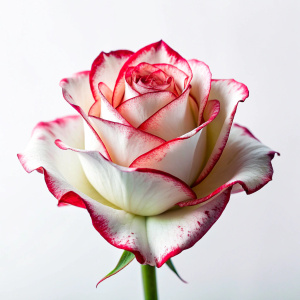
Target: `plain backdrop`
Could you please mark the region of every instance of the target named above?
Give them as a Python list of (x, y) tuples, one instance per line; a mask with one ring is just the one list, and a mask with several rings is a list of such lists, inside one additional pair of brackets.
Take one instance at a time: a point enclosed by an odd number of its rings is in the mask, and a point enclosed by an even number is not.
[(0, 271), (0, 298), (5, 300), (120, 299), (143, 299), (139, 265), (135, 260), (124, 270), (95, 288), (96, 283), (114, 267), (122, 252), (109, 244), (96, 232), (86, 211), (75, 207), (58, 208), (56, 199), (48, 192), (42, 176), (37, 173), (27, 174), (18, 162), (16, 154), (24, 149), (29, 140), (32, 129), (36, 123), (76, 113), (63, 99), (58, 83), (63, 78), (75, 72), (89, 69), (93, 61), (101, 51), (128, 49), (135, 51), (148, 44), (162, 39), (187, 59), (196, 58), (209, 64), (214, 78), (233, 78), (246, 84), (250, 91), (250, 97), (239, 106), (235, 121), (246, 126), (264, 143), (282, 154), (273, 160), (274, 172), (273, 181), (253, 195), (234, 194), (223, 215), (206, 235), (193, 247), (172, 259), (179, 272), (188, 284), (181, 283), (164, 265), (157, 272), (160, 299), (259, 300), (300, 299), (300, 242), (299, 155), (300, 143), (299, 55), (300, 1), (292, 1), (212, 1), (170, 1), (162, 0), (140, 1), (94, 1), (22, 0), (2, 3), (0, 14), (1, 48), (1, 85), (0, 134), (1, 148)]

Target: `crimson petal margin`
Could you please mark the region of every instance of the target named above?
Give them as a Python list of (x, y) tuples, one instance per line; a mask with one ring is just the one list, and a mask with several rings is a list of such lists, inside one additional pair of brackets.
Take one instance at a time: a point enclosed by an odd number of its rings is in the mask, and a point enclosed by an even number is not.
[(125, 84), (124, 83), (126, 70), (130, 67), (138, 65), (139, 63), (158, 64), (168, 64), (173, 65), (181, 70), (189, 76), (189, 81), (185, 83), (188, 88), (191, 78), (192, 80), (192, 72), (190, 67), (187, 61), (165, 43), (163, 41), (159, 41), (159, 42), (151, 44), (139, 50), (130, 57), (123, 66), (120, 71), (117, 79), (113, 94), (113, 98), (112, 103), (115, 108), (121, 103), (125, 88)]
[(68, 117), (60, 118), (50, 122), (40, 122), (34, 129), (29, 143), (24, 152), (17, 155), (20, 161), (25, 170), (29, 173), (35, 170), (44, 173), (45, 181), (49, 190), (58, 200), (58, 205), (70, 204), (85, 208), (85, 204), (80, 197), (91, 197), (107, 206), (107, 201), (101, 197), (91, 185), (87, 179), (83, 170), (80, 162), (76, 153), (67, 152), (60, 149), (54, 144), (55, 139), (59, 138), (64, 140), (75, 147), (81, 148), (84, 147), (83, 119), (79, 116), (70, 116)]
[(199, 109), (198, 121), (198, 125), (202, 123), (203, 121), (203, 113), (207, 102), (211, 87), (211, 79), (212, 75), (208, 66), (204, 63), (195, 59), (191, 59), (193, 60), (188, 60), (188, 62), (191, 68), (193, 73), (193, 77), (191, 83), (192, 88), (191, 89), (191, 95), (196, 99)]
[[(130, 251), (134, 253), (138, 256), (140, 252), (145, 253), (148, 251), (147, 237), (145, 227), (145, 217), (136, 216), (119, 209), (108, 202), (97, 192), (89, 182), (86, 177), (76, 152), (63, 150), (56, 146), (54, 142), (56, 138), (60, 138), (77, 147), (82, 147), (84, 143), (83, 138), (83, 124), (81, 116), (72, 116), (58, 119), (51, 122), (42, 122), (37, 125), (34, 130), (30, 141), (25, 150), (22, 154), (17, 154), (22, 165), (27, 172), (37, 171), (44, 174), (46, 184), (49, 190), (58, 200), (58, 206), (69, 204), (83, 208), (87, 208), (91, 215), (94, 224), (97, 229), (106, 240), (116, 247)], [(133, 231), (139, 233), (138, 239), (133, 235)], [(97, 208), (97, 212), (91, 209), (92, 208)], [(122, 242), (117, 242), (119, 237)]]
[(90, 75), (90, 84), (91, 90), (95, 100), (100, 100), (100, 97), (98, 87), (99, 83), (102, 82), (106, 84), (112, 91), (115, 86), (116, 80), (122, 67), (129, 57), (133, 55), (133, 51), (123, 50), (118, 50), (116, 51), (112, 51), (108, 53), (102, 52), (99, 55), (95, 60), (92, 65)]
[(89, 84), (89, 70), (84, 72), (80, 72), (75, 74), (69, 78), (61, 79), (60, 85), (62, 88), (63, 95), (65, 99), (84, 119), (86, 121), (84, 134), (85, 138), (85, 148), (92, 150), (97, 150), (103, 155), (107, 158), (110, 159), (109, 155), (103, 143), (91, 125), (88, 118), (88, 114), (90, 107), (94, 104), (94, 99), (91, 92)]
[[(92, 106), (90, 108), (88, 112), (88, 115), (100, 118), (101, 114), (101, 100), (96, 100)], [(99, 90), (107, 100), (105, 101), (110, 103), (112, 98), (112, 92), (108, 86), (104, 83), (99, 83)]]
[[(83, 71), (74, 74), (71, 76), (67, 78), (62, 79), (60, 82), (60, 86), (61, 86), (63, 91), (63, 95), (66, 93), (71, 96), (74, 103), (72, 104), (75, 104), (80, 107), (82, 111), (87, 115), (90, 108), (94, 102), (95, 101), (91, 92), (89, 82), (89, 77), (90, 71)], [(66, 100), (70, 103), (67, 99)]]
[(123, 101), (122, 103), (126, 102), (128, 100), (132, 99), (132, 98), (140, 96), (140, 93), (139, 93), (135, 90), (133, 88), (127, 81), (126, 79), (125, 82), (125, 89)]
[(206, 108), (206, 113), (210, 118), (204, 123), (190, 132), (182, 136), (169, 141), (146, 153), (137, 158), (130, 166), (131, 167), (153, 168), (169, 173), (179, 178), (190, 185), (196, 180), (200, 173), (204, 158), (206, 143), (206, 132), (205, 127), (218, 115), (220, 107), (219, 103), (216, 99), (215, 101), (210, 101)]
[(116, 217), (107, 218), (103, 217), (101, 204), (96, 202), (90, 203), (86, 203), (87, 209), (91, 216), (95, 228), (108, 242), (117, 247), (134, 253), (139, 263), (160, 267), (170, 258), (193, 246), (196, 242), (200, 240), (217, 220), (221, 215), (229, 201), (231, 188), (228, 188), (220, 194), (216, 196), (209, 202), (204, 205), (182, 208), (175, 210), (168, 211), (156, 216), (146, 217), (142, 217), (129, 214), (123, 211), (118, 216), (122, 221), (115, 221)]
[(111, 102), (112, 96), (112, 92), (108, 86), (104, 83), (100, 82), (98, 87), (99, 89), (99, 99), (95, 101), (93, 105), (90, 108), (88, 112), (88, 116), (91, 117), (101, 118), (105, 120), (119, 123), (124, 125), (128, 125), (131, 126), (129, 122), (114, 108), (112, 107)]
[(167, 141), (173, 139), (186, 133), (192, 130), (197, 126), (193, 107), (195, 107), (193, 104), (193, 99), (189, 97), (189, 92), (191, 87), (189, 87), (176, 99), (169, 103), (159, 110), (137, 128), (139, 129), (157, 136)]
[(199, 177), (196, 181), (194, 185), (196, 185), (204, 179), (212, 170), (220, 157), (227, 142), (230, 131), (237, 108), (239, 102), (243, 102), (249, 95), (247, 87), (243, 84), (231, 79), (218, 80), (214, 79), (211, 83), (211, 88), (208, 101), (215, 99), (220, 101), (220, 112), (216, 118), (207, 127), (207, 144), (206, 163)]
[(248, 195), (255, 192), (272, 180), (273, 170), (271, 162), (277, 152), (273, 151), (269, 148), (258, 141), (247, 128), (234, 124), (231, 130), (227, 144), (219, 160), (211, 172), (203, 181), (193, 188), (199, 199), (179, 203), (180, 207), (194, 205), (204, 202), (229, 187), (233, 187), (233, 192), (239, 192), (244, 190)]
[(121, 103), (117, 108), (117, 110), (132, 126), (137, 127), (139, 126), (148, 119), (159, 110), (168, 104), (172, 101), (176, 99), (175, 95), (173, 93), (166, 91), (160, 92), (153, 92), (141, 95)]
[(96, 100), (95, 104), (100, 103), (100, 117), (103, 119), (110, 121), (119, 123), (125, 125), (131, 126), (131, 125), (117, 110), (113, 107), (105, 96), (103, 89), (107, 86), (105, 84), (101, 82), (98, 87), (99, 91), (99, 100)]
[[(149, 92), (166, 91), (174, 92), (174, 90), (176, 94), (175, 83), (174, 78), (155, 66), (154, 65), (150, 65), (146, 63), (141, 63), (132, 70), (132, 68), (127, 69), (125, 76), (125, 82), (131, 83), (132, 87), (140, 94), (144, 94)], [(155, 77), (160, 78), (161, 84), (155, 86), (144, 83), (142, 80), (138, 79), (139, 76), (149, 76), (150, 74)], [(124, 97), (123, 102), (127, 99)], [(128, 76), (131, 76), (131, 81), (130, 79)], [(126, 86), (125, 88), (125, 95), (126, 93)]]
[(180, 90), (180, 94), (186, 88), (191, 81), (190, 79), (189, 81), (189, 76), (184, 72), (173, 65), (167, 64), (154, 64), (154, 66), (160, 69), (170, 76), (172, 76), (174, 79), (176, 85)]
[(161, 145), (166, 142), (164, 140), (152, 135), (137, 129), (133, 127), (101, 119), (102, 118), (89, 117), (90, 120), (95, 130), (98, 134), (103, 142), (110, 156), (112, 161), (118, 165), (127, 167), (138, 157), (152, 149), (157, 147)]
[(224, 209), (229, 199), (230, 192), (228, 190), (212, 199), (208, 204), (168, 211), (155, 217), (145, 217), (133, 215), (110, 204), (91, 186), (83, 171), (76, 152), (62, 150), (53, 143), (56, 138), (60, 138), (76, 147), (82, 147), (84, 143), (82, 120), (79, 116), (72, 116), (45, 123), (40, 123), (34, 130), (31, 140), (24, 152), (18, 155), (21, 163), (27, 172), (35, 171), (44, 172), (46, 184), (51, 193), (59, 200), (59, 204), (69, 204), (87, 208), (95, 228), (105, 239), (115, 247), (129, 251), (135, 254), (138, 261), (145, 264), (155, 265), (159, 267), (171, 257), (192, 246), (203, 236), (219, 217)]

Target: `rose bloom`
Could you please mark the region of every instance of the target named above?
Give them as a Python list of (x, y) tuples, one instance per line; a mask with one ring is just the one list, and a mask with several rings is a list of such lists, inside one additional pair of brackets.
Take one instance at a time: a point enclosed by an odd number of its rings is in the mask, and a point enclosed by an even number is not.
[(114, 51), (100, 54), (93, 63), (90, 71), (81, 72), (60, 81), (64, 98), (79, 114), (58, 119), (51, 122), (41, 122), (35, 128), (26, 150), (18, 156), (25, 170), (29, 172), (36, 170), (43, 174), (49, 191), (57, 198), (59, 207), (69, 204), (87, 209), (97, 231), (113, 246), (134, 253), (139, 263), (160, 267), (170, 258), (191, 247), (204, 235), (222, 214), (232, 193), (245, 191), (248, 195), (258, 190), (271, 180), (273, 172), (271, 161), (276, 153), (259, 142), (245, 127), (232, 123), (238, 104), (248, 98), (248, 90), (245, 85), (232, 79), (226, 80), (211, 79), (211, 72), (206, 64), (195, 59), (187, 60), (161, 41), (144, 47), (135, 53), (125, 50)]

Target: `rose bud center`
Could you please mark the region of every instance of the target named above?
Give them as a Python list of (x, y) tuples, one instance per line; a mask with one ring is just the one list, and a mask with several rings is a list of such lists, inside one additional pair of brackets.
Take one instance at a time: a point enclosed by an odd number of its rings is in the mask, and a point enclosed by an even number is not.
[(168, 91), (174, 93), (178, 97), (178, 88), (177, 88), (173, 77), (166, 73), (162, 70), (154, 65), (149, 64), (145, 63), (141, 63), (134, 67), (130, 67), (127, 71), (125, 77), (127, 82), (134, 90), (140, 94), (143, 94), (151, 92)]

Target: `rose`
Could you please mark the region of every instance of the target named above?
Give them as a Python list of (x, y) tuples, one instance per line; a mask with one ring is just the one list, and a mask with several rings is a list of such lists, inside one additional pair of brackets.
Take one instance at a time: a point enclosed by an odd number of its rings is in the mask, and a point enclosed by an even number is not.
[(94, 62), (90, 72), (82, 72), (61, 81), (64, 98), (82, 115), (62, 118), (51, 122), (39, 123), (34, 130), (31, 140), (24, 153), (18, 156), (27, 173), (36, 170), (44, 174), (48, 189), (58, 200), (59, 205), (71, 204), (87, 209), (98, 232), (112, 245), (132, 252), (141, 264), (161, 266), (171, 257), (192, 246), (204, 235), (221, 215), (227, 204), (231, 193), (245, 190), (247, 194), (255, 192), (271, 180), (273, 172), (271, 162), (275, 152), (262, 144), (244, 127), (232, 124), (238, 102), (244, 101), (248, 96), (247, 86), (234, 80), (211, 80), (211, 74), (207, 65), (197, 60), (186, 60), (162, 41), (146, 46), (135, 53), (123, 50), (100, 54)]

